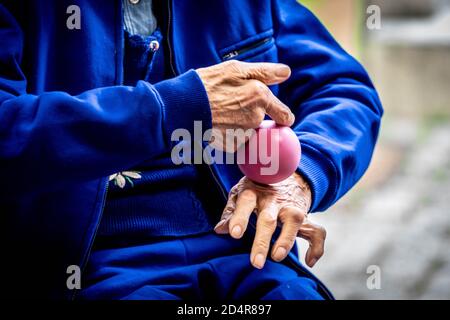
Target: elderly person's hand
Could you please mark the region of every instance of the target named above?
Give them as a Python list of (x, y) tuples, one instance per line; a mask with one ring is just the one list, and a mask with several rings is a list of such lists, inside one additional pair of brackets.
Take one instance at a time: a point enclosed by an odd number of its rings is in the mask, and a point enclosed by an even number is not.
[[(271, 92), (268, 86), (284, 82), (290, 77), (291, 71), (287, 65), (276, 63), (249, 63), (233, 60), (196, 70), (203, 83), (208, 96), (211, 110), (215, 146), (225, 150), (226, 144), (226, 129), (241, 129), (245, 130), (258, 128), (267, 113), (275, 122), (281, 125), (291, 126), (294, 122), (295, 118), (290, 109)], [(243, 136), (244, 139), (233, 146), (233, 150), (226, 150), (232, 152), (238, 148), (240, 143), (244, 143), (249, 136)]]
[(237, 239), (241, 238), (246, 230), (250, 216), (254, 211), (257, 215), (256, 232), (250, 258), (253, 266), (260, 269), (264, 266), (269, 250), (272, 236), (278, 224), (282, 225), (281, 233), (272, 248), (271, 257), (277, 262), (282, 261), (293, 247), (296, 237), (299, 236), (309, 241), (309, 248), (306, 255), (306, 262), (311, 268), (323, 254), (326, 235), (325, 229), (308, 221), (307, 214), (311, 204), (311, 193), (308, 185), (299, 174), (295, 173), (290, 177), (279, 183), (271, 185), (261, 185), (253, 182), (244, 176), (231, 190), (227, 204), (223, 212), (221, 220), (214, 229), (219, 234), (230, 233), (232, 237)]

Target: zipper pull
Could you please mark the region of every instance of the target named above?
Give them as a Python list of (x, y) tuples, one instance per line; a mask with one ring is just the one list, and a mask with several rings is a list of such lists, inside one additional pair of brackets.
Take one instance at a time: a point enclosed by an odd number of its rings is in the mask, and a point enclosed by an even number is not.
[(224, 55), (223, 58), (223, 60), (231, 59), (231, 58), (235, 57), (239, 54), (238, 51), (233, 51), (229, 53)]

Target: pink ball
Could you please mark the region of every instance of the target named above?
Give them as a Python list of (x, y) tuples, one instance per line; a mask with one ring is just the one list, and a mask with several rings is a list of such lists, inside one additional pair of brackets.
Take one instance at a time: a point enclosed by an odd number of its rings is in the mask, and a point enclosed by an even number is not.
[(264, 120), (254, 134), (249, 140), (238, 152), (238, 165), (243, 174), (253, 181), (264, 184), (271, 184), (283, 181), (294, 173), (300, 164), (301, 152), (301, 148), (299, 140), (297, 136), (291, 128), (277, 125), (273, 120)]

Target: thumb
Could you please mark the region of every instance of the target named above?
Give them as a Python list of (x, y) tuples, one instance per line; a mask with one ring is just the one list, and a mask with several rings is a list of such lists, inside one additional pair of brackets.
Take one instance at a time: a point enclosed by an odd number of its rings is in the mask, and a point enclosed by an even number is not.
[(317, 261), (321, 258), (324, 253), (324, 249), (326, 236), (326, 230), (320, 226), (306, 220), (302, 226), (299, 231), (298, 235), (309, 242), (309, 247), (307, 251), (305, 259), (306, 263), (309, 267), (313, 267)]
[(277, 124), (287, 126), (292, 126), (295, 120), (295, 116), (287, 106), (282, 102), (267, 88), (268, 92), (267, 103), (265, 110), (266, 114), (268, 114)]
[(285, 81), (290, 77), (291, 73), (291, 69), (287, 65), (278, 63), (251, 63), (243, 62), (242, 64), (241, 73), (244, 79), (253, 79), (258, 80), (262, 82), (267, 85), (272, 85), (281, 83)]

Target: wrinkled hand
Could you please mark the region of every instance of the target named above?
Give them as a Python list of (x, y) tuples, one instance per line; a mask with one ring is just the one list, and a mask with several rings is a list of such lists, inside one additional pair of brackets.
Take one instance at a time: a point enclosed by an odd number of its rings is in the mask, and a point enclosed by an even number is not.
[[(256, 129), (263, 120), (267, 113), (274, 121), (281, 125), (292, 126), (295, 117), (288, 107), (277, 98), (267, 86), (281, 83), (289, 78), (291, 72), (289, 67), (283, 64), (273, 63), (249, 63), (232, 60), (205, 68), (201, 68), (196, 70), (203, 83), (209, 99), (212, 117), (212, 122), (215, 142), (215, 146), (224, 149), (226, 145), (225, 133), (227, 129)], [(248, 140), (248, 136), (242, 135), (244, 139), (233, 146), (233, 150), (226, 150), (231, 152), (236, 150), (240, 144)]]
[(323, 254), (326, 235), (325, 229), (307, 220), (307, 213), (311, 204), (311, 193), (308, 185), (299, 174), (295, 173), (291, 177), (277, 184), (263, 185), (255, 183), (244, 176), (231, 190), (227, 204), (223, 212), (221, 220), (215, 227), (216, 233), (223, 234), (230, 233), (232, 237), (238, 239), (242, 237), (247, 228), (250, 216), (255, 211), (257, 218), (256, 232), (251, 252), (250, 259), (253, 266), (259, 269), (263, 268), (269, 251), (272, 236), (278, 224), (282, 226), (281, 233), (272, 248), (271, 257), (278, 262), (286, 258), (293, 246), (297, 235), (309, 241), (309, 248), (306, 255), (306, 262), (311, 268)]

